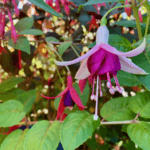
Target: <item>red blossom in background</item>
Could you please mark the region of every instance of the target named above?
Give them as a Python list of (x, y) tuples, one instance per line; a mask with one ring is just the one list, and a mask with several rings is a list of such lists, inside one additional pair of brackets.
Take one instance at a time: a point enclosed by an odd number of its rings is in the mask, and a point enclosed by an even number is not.
[(89, 24), (89, 31), (91, 31), (91, 29), (94, 29), (99, 27), (98, 23), (95, 17), (92, 15), (92, 20), (86, 24)]
[[(129, 7), (125, 7), (125, 11), (128, 16), (130, 17), (132, 13), (132, 9)], [(130, 5), (128, 1), (126, 0), (125, 3), (125, 4)]]
[[(64, 7), (64, 9), (67, 15), (68, 15), (69, 17), (70, 9), (69, 5), (71, 5), (76, 8), (78, 7), (72, 2), (67, 1), (69, 0), (56, 0), (55, 2), (52, 1), (54, 0), (46, 0), (46, 3), (56, 11), (59, 13), (60, 13), (60, 2)], [(53, 2), (54, 3), (55, 3), (55, 7), (53, 6)]]
[(19, 16), (19, 10), (17, 6), (16, 0), (12, 0), (12, 2), (15, 8), (15, 12), (17, 16), (18, 18)]
[(102, 4), (95, 4), (93, 5), (97, 11), (98, 14), (100, 14), (100, 10), (101, 6), (106, 6), (106, 4), (104, 3), (100, 3)]

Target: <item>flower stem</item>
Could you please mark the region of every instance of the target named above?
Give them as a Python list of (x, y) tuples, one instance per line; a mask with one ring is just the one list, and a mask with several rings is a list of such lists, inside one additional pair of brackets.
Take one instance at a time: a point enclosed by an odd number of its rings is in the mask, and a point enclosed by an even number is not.
[(74, 48), (72, 44), (71, 47), (74, 51), (78, 58), (79, 57), (81, 56), (77, 53), (77, 52), (75, 48)]
[(147, 14), (147, 21), (146, 25), (145, 34), (144, 36), (146, 36), (148, 32), (149, 24), (150, 16), (148, 12)]
[(139, 39), (143, 38), (142, 37), (142, 35), (140, 23), (138, 12), (138, 7), (135, 6), (135, 4), (136, 4), (134, 0), (132, 2), (132, 8), (134, 15), (136, 23), (138, 34)]
[[(55, 49), (56, 48), (54, 48), (47, 42), (48, 47), (53, 49), (53, 50), (60, 59), (62, 62), (63, 60), (59, 54)], [(68, 72), (70, 73), (70, 70), (68, 66), (65, 66)]]
[(117, 6), (112, 8), (105, 13), (101, 20), (104, 18), (106, 18), (107, 15), (112, 11), (119, 8), (132, 7), (129, 5), (124, 5), (120, 6)]
[(66, 88), (65, 87), (65, 83), (64, 85), (63, 79), (62, 79), (60, 74), (58, 68), (56, 68), (57, 72), (62, 84), (62, 89)]

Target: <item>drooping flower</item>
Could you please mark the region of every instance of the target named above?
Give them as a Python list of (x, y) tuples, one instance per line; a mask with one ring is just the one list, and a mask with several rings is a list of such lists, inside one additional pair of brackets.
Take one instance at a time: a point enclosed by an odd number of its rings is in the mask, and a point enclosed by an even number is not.
[[(128, 16), (130, 17), (132, 13), (132, 9), (129, 7), (125, 7), (125, 11)], [(126, 0), (125, 3), (125, 4), (129, 5), (129, 2)]]
[(75, 102), (76, 103), (80, 110), (84, 110), (85, 106), (82, 103), (79, 96), (73, 86), (73, 83), (71, 75), (68, 75), (67, 80), (67, 86), (58, 96), (54, 97), (49, 97), (42, 95), (44, 98), (49, 99), (54, 99), (60, 97), (61, 97), (61, 98), (58, 108), (56, 119), (57, 119), (62, 116), (65, 109), (65, 107), (70, 107), (74, 106)]
[[(136, 74), (146, 75), (147, 73), (142, 69), (136, 65), (126, 57), (133, 57), (140, 54), (140, 53), (144, 51), (146, 45), (145, 38), (141, 45), (135, 49), (131, 51), (127, 52), (121, 52), (116, 49), (108, 44), (109, 35), (109, 31), (105, 25), (101, 25), (97, 31), (96, 38), (96, 46), (93, 47), (90, 51), (76, 59), (71, 61), (61, 62), (56, 61), (56, 64), (60, 66), (64, 66), (74, 64), (84, 60), (76, 74), (76, 78), (80, 80), (82, 79), (91, 78), (93, 82), (93, 90), (91, 98), (96, 100), (96, 107), (94, 119), (97, 120), (98, 118), (97, 112), (98, 106), (98, 87), (100, 90), (100, 97), (102, 97), (101, 82), (101, 80), (107, 80), (107, 86), (109, 89), (109, 91), (112, 95), (115, 92), (112, 86), (111, 82), (111, 78), (114, 78), (116, 84), (116, 88), (118, 92), (122, 93), (122, 90), (119, 84), (119, 82), (117, 76), (117, 71), (122, 70), (129, 73)], [(97, 78), (96, 95), (94, 95), (95, 81)]]
[(95, 9), (96, 9), (98, 14), (100, 14), (100, 10), (101, 6), (106, 6), (106, 4), (105, 3), (101, 3), (99, 4), (95, 4), (93, 5)]
[(86, 83), (86, 79), (82, 79), (84, 80), (79, 80), (79, 86), (81, 93), (83, 93)]

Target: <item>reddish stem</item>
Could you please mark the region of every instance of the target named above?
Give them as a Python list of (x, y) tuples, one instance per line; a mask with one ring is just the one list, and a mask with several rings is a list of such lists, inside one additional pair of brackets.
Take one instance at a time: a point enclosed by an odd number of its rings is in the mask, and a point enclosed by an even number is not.
[(22, 68), (21, 57), (21, 50), (18, 50), (18, 56), (19, 66), (19, 70), (23, 69)]

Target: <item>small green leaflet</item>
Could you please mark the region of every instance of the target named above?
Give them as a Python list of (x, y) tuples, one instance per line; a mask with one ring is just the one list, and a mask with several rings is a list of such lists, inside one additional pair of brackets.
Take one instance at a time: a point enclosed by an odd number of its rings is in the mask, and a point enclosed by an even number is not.
[(62, 56), (65, 51), (71, 46), (72, 42), (73, 41), (69, 42), (64, 42), (59, 46), (58, 51), (61, 56)]
[(42, 30), (36, 29), (29, 29), (19, 32), (19, 35), (24, 34), (37, 35), (43, 35), (44, 34)]
[[(89, 0), (89, 1), (79, 6), (78, 11), (78, 13), (81, 9), (82, 8), (87, 5), (90, 5), (104, 3), (115, 2), (119, 2), (120, 0)], [(126, 0), (121, 0), (123, 1), (124, 1)]]
[(6, 80), (3, 81), (0, 85), (0, 93), (3, 93), (8, 91), (12, 89), (18, 84), (24, 80), (23, 78), (11, 77), (13, 78), (10, 78)]
[(30, 29), (33, 25), (34, 23), (34, 18), (32, 17), (26, 17), (21, 19), (16, 23), (15, 27), (18, 32)]
[(62, 16), (53, 9), (42, 0), (29, 0), (30, 2), (41, 8), (46, 11), (55, 16), (63, 18), (62, 17), (64, 16)]
[(8, 42), (8, 45), (18, 50), (20, 50), (28, 53), (29, 55), (30, 53), (30, 44), (27, 38), (23, 36), (22, 36), (18, 38), (16, 44), (14, 43), (12, 39), (11, 38)]

